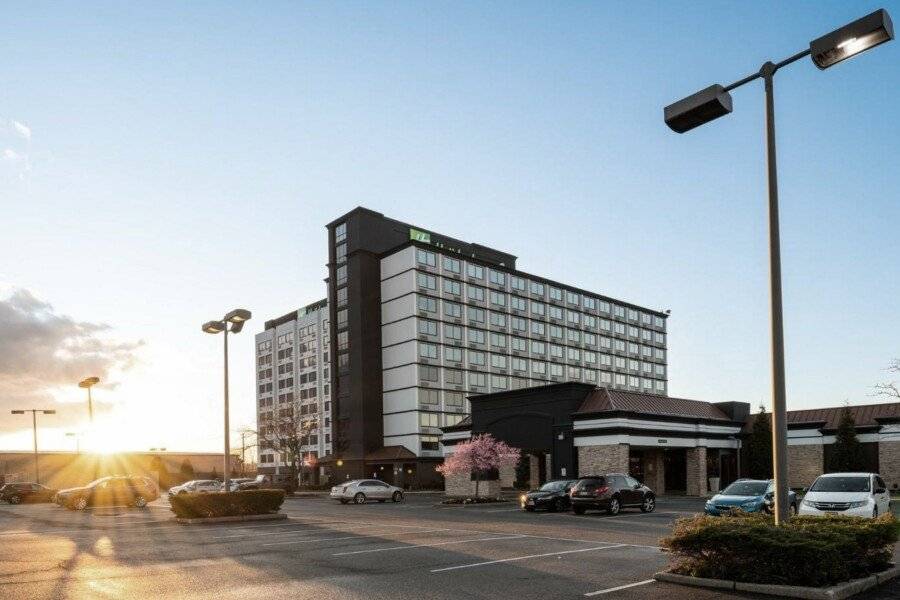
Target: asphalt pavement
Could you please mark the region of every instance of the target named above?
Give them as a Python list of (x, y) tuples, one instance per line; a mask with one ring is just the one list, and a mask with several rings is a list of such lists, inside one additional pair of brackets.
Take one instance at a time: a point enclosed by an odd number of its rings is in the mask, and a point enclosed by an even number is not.
[[(324, 498), (288, 499), (284, 506), (288, 521), (190, 525), (175, 524), (163, 502), (147, 509), (99, 509), (78, 513), (50, 505), (0, 506), (0, 599), (85, 598), (210, 598), (425, 599), (489, 598), (544, 599), (605, 597), (622, 598), (712, 599), (752, 597), (655, 582), (651, 575), (666, 566), (666, 557), (657, 546), (659, 538), (668, 533), (674, 520), (702, 509), (701, 499), (661, 498), (654, 514), (629, 509), (614, 517), (602, 514), (524, 513), (511, 503), (467, 506), (436, 506), (440, 495), (409, 495), (402, 504), (341, 505)], [(900, 597), (900, 584), (891, 584), (864, 596), (873, 599)]]

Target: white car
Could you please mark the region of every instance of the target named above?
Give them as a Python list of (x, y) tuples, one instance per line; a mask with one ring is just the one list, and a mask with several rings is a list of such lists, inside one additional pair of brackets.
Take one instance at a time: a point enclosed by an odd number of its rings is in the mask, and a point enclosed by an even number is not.
[(403, 491), (399, 488), (378, 480), (370, 480), (351, 480), (331, 488), (330, 497), (346, 504), (351, 501), (357, 504), (362, 504), (369, 500), (376, 500), (383, 503), (389, 499), (395, 502), (403, 501)]
[(222, 486), (222, 482), (215, 480), (192, 480), (171, 488), (168, 492), (169, 496), (192, 493), (208, 493), (221, 491)]
[(885, 483), (877, 473), (832, 473), (819, 476), (808, 490), (800, 505), (799, 515), (829, 516), (834, 515), (843, 515), (873, 518), (890, 512), (890, 496)]

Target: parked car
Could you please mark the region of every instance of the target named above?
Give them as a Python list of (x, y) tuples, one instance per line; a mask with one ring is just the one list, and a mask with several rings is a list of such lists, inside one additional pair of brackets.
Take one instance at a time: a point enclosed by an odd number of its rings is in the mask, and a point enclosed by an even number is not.
[(239, 484), (237, 490), (275, 489), (280, 489), (289, 493), (293, 492), (297, 487), (290, 476), (282, 476), (277, 478), (270, 475), (260, 474), (254, 479), (249, 480)]
[(217, 480), (191, 480), (180, 485), (170, 488), (168, 492), (169, 497), (176, 495), (195, 493), (204, 493), (217, 492), (221, 491), (223, 483)]
[(0, 487), (0, 501), (5, 501), (11, 504), (49, 502), (57, 491), (37, 483), (9, 483)]
[[(731, 513), (735, 511), (772, 513), (774, 498), (774, 480), (739, 479), (734, 482), (707, 501), (704, 509), (706, 514), (717, 516)], [(798, 504), (795, 492), (789, 491), (789, 511), (791, 515), (796, 514), (798, 509)]]
[(799, 514), (819, 516), (832, 515), (843, 515), (873, 518), (890, 512), (890, 496), (885, 483), (879, 475), (874, 473), (832, 473), (819, 476), (809, 488), (800, 505)]
[(351, 501), (357, 504), (362, 504), (369, 500), (376, 500), (381, 503), (389, 499), (399, 503), (403, 498), (403, 491), (399, 488), (378, 480), (351, 480), (331, 488), (330, 497), (346, 504)]
[[(253, 478), (233, 478), (229, 480), (229, 487), (228, 491), (234, 492), (239, 490), (242, 484), (248, 484), (256, 480)], [(219, 489), (224, 492), (224, 482), (219, 483)]]
[(156, 485), (148, 477), (134, 476), (111, 476), (99, 479), (85, 486), (61, 491), (57, 494), (59, 503), (71, 509), (83, 510), (90, 506), (134, 506), (140, 508), (145, 507), (147, 503), (157, 499), (159, 495)]
[(577, 480), (557, 480), (547, 482), (538, 489), (528, 492), (520, 496), (520, 503), (522, 508), (527, 511), (533, 511), (541, 508), (557, 512), (568, 510), (570, 503), (569, 493), (571, 489), (575, 484)]
[(612, 473), (601, 476), (580, 477), (570, 491), (570, 501), (572, 510), (576, 514), (582, 514), (589, 509), (604, 510), (611, 515), (618, 514), (623, 507), (639, 507), (642, 512), (652, 512), (655, 508), (655, 495), (651, 489), (630, 476), (619, 473)]

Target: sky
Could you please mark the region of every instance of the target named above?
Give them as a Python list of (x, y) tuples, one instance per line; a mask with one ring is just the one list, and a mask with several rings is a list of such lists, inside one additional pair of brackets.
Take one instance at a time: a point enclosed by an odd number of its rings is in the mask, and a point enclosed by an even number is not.
[[(199, 325), (239, 306), (255, 315), (231, 344), (231, 435), (255, 422), (252, 338), (268, 320), (325, 296), (326, 223), (359, 205), (450, 236), (517, 254), (520, 269), (655, 309), (669, 309), (669, 393), (673, 396), (771, 406), (763, 84), (758, 81), (733, 91), (734, 113), (681, 136), (663, 124), (662, 107), (713, 83), (727, 84), (805, 48), (809, 41), (882, 6), (900, 20), (900, 2), (857, 2), (704, 2), (676, 3), (551, 2), (26, 3), (5, 10), (0, 30), (0, 215), (0, 448), (29, 450), (32, 442), (30, 418), (8, 413), (15, 408), (58, 408), (57, 415), (39, 415), (40, 448), (72, 449), (88, 418), (81, 377), (98, 375), (96, 448), (215, 451), (222, 447), (222, 337), (203, 334)], [(789, 409), (871, 403), (872, 384), (891, 379), (885, 368), (900, 352), (900, 168), (900, 45), (895, 40), (822, 72), (806, 58), (777, 73), (775, 82)]]

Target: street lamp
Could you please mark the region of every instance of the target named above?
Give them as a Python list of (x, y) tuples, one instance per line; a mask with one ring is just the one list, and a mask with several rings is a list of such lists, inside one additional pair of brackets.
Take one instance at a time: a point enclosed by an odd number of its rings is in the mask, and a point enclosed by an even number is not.
[(91, 391), (92, 387), (100, 382), (100, 379), (97, 377), (87, 377), (78, 383), (79, 388), (87, 389), (88, 395), (88, 406), (90, 423), (93, 424), (93, 411)]
[(880, 9), (811, 42), (808, 48), (778, 63), (766, 62), (759, 71), (727, 86), (716, 84), (670, 105), (664, 108), (664, 121), (674, 132), (683, 133), (732, 112), (731, 90), (760, 78), (764, 81), (765, 94), (769, 211), (769, 235), (771, 306), (772, 382), (773, 406), (772, 416), (773, 454), (773, 467), (775, 482), (775, 523), (779, 524), (788, 520), (787, 437), (780, 247), (774, 113), (773, 78), (777, 70), (809, 55), (818, 68), (823, 69), (894, 38), (893, 27), (887, 11)]
[(33, 419), (33, 443), (34, 457), (35, 479), (35, 483), (40, 483), (39, 476), (39, 465), (37, 441), (36, 413), (40, 413), (47, 415), (57, 414), (55, 410), (33, 409), (19, 409), (11, 411), (11, 414), (18, 415), (23, 415), (27, 412), (31, 412)]
[(235, 309), (226, 314), (221, 320), (209, 321), (202, 325), (202, 330), (207, 333), (214, 334), (223, 333), (224, 345), (224, 452), (223, 489), (229, 490), (230, 478), (230, 451), (229, 402), (228, 350), (228, 333), (238, 333), (242, 330), (244, 322), (251, 318), (251, 311), (243, 309)]
[(81, 435), (80, 433), (72, 432), (66, 432), (65, 435), (67, 437), (74, 437), (76, 442), (76, 454), (80, 454), (80, 439)]

